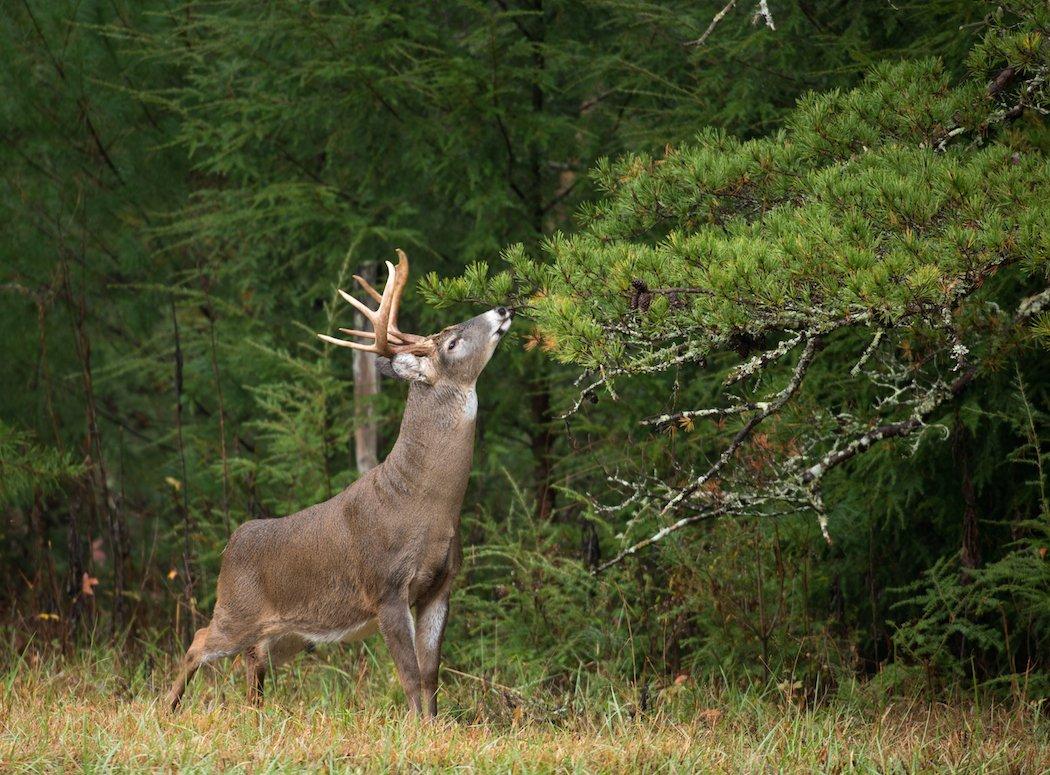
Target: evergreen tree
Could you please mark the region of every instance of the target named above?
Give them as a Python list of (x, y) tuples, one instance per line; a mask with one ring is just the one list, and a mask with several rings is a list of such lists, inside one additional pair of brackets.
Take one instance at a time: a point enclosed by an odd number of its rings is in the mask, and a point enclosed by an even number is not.
[[(452, 282), (429, 278), (430, 296), (449, 299), (509, 297), (536, 322), (533, 341), (557, 359), (584, 368), (570, 416), (592, 401), (639, 404), (637, 380), (656, 396), (638, 423), (672, 439), (637, 445), (610, 462), (619, 468), (587, 498), (624, 540), (620, 551), (597, 567), (602, 571), (698, 522), (724, 517), (813, 513), (827, 542), (857, 530), (847, 509), (830, 514), (825, 494), (846, 491), (855, 499), (863, 456), (901, 438), (913, 451), (940, 444), (939, 430), (1002, 439), (1002, 420), (993, 416), (1002, 369), (1020, 369), (1028, 383), (1046, 386), (1044, 347), (1050, 306), (1046, 134), (1047, 8), (1039, 4), (1018, 3), (1002, 12), (969, 57), (970, 78), (953, 85), (941, 61), (929, 60), (876, 66), (858, 89), (807, 94), (779, 133), (745, 142), (714, 128), (659, 155), (633, 154), (599, 164), (594, 177), (604, 196), (581, 209), (579, 231), (551, 236), (537, 261), (523, 245), (505, 252), (510, 269), (490, 277), (482, 264)], [(962, 558), (972, 566), (979, 550), (971, 480), (963, 520)], [(1046, 520), (1045, 504), (1031, 488), (1015, 504), (1024, 518)], [(1016, 476), (1009, 458), (993, 471), (995, 478)], [(672, 374), (656, 392), (651, 374)]]

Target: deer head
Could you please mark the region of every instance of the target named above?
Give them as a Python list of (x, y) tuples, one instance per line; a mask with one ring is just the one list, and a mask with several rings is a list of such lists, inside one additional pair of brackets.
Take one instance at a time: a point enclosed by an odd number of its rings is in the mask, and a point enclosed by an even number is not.
[(341, 332), (367, 341), (349, 341), (321, 334), (318, 338), (335, 345), (376, 353), (380, 370), (388, 376), (433, 386), (446, 383), (465, 388), (471, 388), (489, 361), (499, 341), (509, 328), (512, 314), (505, 306), (497, 308), (428, 336), (422, 336), (401, 331), (398, 326), (398, 313), (401, 297), (408, 280), (409, 262), (405, 253), (398, 248), (398, 266), (386, 262), (389, 276), (382, 295), (359, 275), (353, 275), (362, 288), (379, 306), (375, 311), (340, 288), (339, 294), (365, 316), (372, 324), (372, 331), (339, 328)]

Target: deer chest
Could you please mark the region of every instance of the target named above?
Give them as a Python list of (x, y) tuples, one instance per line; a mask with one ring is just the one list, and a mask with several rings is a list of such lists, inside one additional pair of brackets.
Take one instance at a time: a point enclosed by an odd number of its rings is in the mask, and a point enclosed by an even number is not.
[(415, 559), (413, 571), (409, 579), (409, 596), (414, 602), (444, 584), (450, 576), (454, 574), (458, 568), (459, 553), (457, 535), (429, 537)]

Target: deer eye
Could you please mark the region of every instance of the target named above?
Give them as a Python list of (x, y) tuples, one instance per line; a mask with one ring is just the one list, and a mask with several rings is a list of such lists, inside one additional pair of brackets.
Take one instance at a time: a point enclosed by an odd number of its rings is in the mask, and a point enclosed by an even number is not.
[(453, 350), (456, 346), (459, 340), (454, 338), (449, 343), (447, 347), (448, 352), (449, 351)]

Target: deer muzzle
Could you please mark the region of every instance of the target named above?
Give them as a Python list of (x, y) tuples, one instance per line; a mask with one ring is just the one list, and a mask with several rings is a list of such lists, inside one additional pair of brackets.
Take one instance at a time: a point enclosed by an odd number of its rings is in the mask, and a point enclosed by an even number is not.
[(502, 306), (485, 313), (489, 319), (493, 327), (493, 337), (497, 339), (501, 338), (507, 331), (511, 325), (512, 317), (512, 312), (507, 308)]

